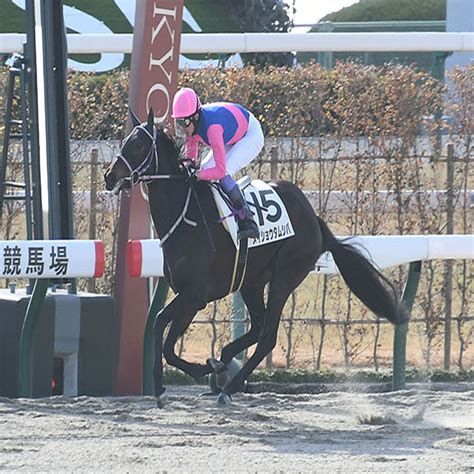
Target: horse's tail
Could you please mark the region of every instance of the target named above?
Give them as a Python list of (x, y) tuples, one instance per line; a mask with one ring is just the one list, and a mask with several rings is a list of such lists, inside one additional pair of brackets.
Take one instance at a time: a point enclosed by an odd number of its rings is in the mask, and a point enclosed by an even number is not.
[(399, 301), (396, 291), (392, 283), (378, 270), (372, 264), (356, 247), (342, 240), (337, 239), (323, 220), (318, 217), (319, 223), (323, 237), (323, 250), (331, 252), (344, 280), (353, 293), (372, 311), (379, 316), (384, 317), (394, 324), (404, 323), (409, 320), (409, 314), (403, 303)]

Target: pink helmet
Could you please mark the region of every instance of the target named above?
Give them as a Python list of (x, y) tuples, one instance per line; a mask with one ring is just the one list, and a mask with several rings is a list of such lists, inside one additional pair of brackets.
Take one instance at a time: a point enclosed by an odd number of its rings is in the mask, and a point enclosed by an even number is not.
[(190, 88), (182, 88), (175, 94), (173, 102), (173, 111), (172, 118), (182, 118), (189, 117), (198, 111), (201, 106), (199, 98), (194, 90)]

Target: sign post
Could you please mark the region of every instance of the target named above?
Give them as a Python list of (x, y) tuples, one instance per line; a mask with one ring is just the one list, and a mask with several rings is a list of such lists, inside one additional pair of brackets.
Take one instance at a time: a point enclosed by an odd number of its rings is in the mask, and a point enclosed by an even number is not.
[[(129, 98), (129, 106), (140, 119), (144, 120), (150, 107), (154, 108), (155, 122), (163, 123), (170, 116), (174, 94), (178, 84), (178, 65), (184, 0), (142, 0), (137, 2), (134, 30)], [(117, 303), (117, 356), (116, 393), (134, 395), (141, 394), (144, 332), (149, 303), (147, 280), (133, 279), (129, 277), (126, 267), (127, 243), (129, 239), (146, 239), (152, 236), (146, 192), (143, 187), (135, 187), (130, 194), (121, 196), (114, 295)], [(129, 119), (127, 131), (132, 127)]]
[(49, 279), (37, 279), (35, 283), (33, 292), (29, 302), (23, 323), (20, 341), (20, 365), (19, 383), (20, 381), (19, 393), (20, 397), (31, 398), (33, 394), (33, 347), (34, 337), (39, 317), (50, 281)]

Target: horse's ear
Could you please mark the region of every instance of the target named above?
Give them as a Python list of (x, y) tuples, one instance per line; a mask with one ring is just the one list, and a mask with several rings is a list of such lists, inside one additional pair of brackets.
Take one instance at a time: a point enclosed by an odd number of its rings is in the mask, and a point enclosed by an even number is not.
[(146, 127), (150, 133), (153, 131), (154, 123), (154, 113), (152, 107), (150, 107), (147, 120), (147, 125)]
[(133, 127), (135, 127), (141, 124), (140, 120), (138, 118), (134, 113), (130, 107), (129, 108), (129, 112), (131, 116), (132, 120)]

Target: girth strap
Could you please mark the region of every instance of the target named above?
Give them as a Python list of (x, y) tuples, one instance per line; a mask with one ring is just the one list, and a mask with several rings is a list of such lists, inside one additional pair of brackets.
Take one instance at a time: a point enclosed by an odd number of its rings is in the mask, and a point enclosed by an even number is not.
[(230, 287), (230, 293), (233, 293), (239, 291), (241, 287), (246, 273), (246, 269), (248, 252), (248, 238), (240, 240), (236, 251), (233, 270)]

